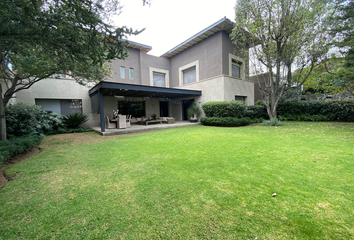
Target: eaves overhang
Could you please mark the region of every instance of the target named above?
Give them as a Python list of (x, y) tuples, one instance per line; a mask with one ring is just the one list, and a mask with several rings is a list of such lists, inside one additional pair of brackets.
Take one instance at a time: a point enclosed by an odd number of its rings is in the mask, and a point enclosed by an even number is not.
[(146, 53), (153, 49), (151, 48), (153, 47), (139, 43), (129, 40), (124, 39), (120, 39), (116, 40), (110, 38), (106, 40), (110, 42), (110, 43), (115, 44), (119, 41), (125, 42), (126, 47), (127, 47), (140, 50), (141, 52)]
[(110, 82), (106, 82), (102, 81), (89, 90), (89, 95), (92, 96), (101, 91), (104, 96), (113, 96), (136, 97), (142, 97), (161, 98), (172, 99), (197, 96), (202, 96), (202, 91), (196, 90), (188, 90), (184, 89), (170, 88), (150, 86), (129, 84)]
[(168, 58), (169, 58), (179, 53), (192, 46), (205, 39), (219, 31), (224, 31), (230, 34), (231, 33), (234, 26), (234, 23), (227, 18), (225, 17), (220, 20), (203, 30), (193, 36), (175, 47), (170, 50), (159, 57)]
[(153, 48), (150, 46), (138, 43), (133, 41), (127, 40), (127, 45), (125, 46), (132, 48), (137, 49), (144, 53), (150, 52), (149, 51)]

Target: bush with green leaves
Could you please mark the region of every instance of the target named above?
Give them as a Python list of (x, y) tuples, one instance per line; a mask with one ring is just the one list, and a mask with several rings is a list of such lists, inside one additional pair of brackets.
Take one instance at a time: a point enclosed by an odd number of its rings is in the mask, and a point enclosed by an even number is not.
[(63, 121), (67, 128), (79, 128), (79, 126), (88, 120), (88, 117), (85, 115), (81, 113), (73, 113), (75, 114), (71, 114), (66, 116), (65, 115)]
[(301, 121), (339, 121), (354, 122), (354, 101), (349, 100), (315, 101), (304, 101), (293, 100), (289, 101), (284, 101), (278, 104), (278, 114), (279, 118), (283, 119)]
[(201, 122), (203, 125), (212, 126), (232, 127), (246, 126), (252, 123), (251, 119), (246, 117), (244, 118), (225, 117), (220, 118), (218, 117), (203, 117), (205, 118), (201, 118)]
[(248, 106), (247, 105), (246, 110), (244, 114), (244, 117), (248, 117), (252, 119), (267, 119), (269, 118), (267, 112), (266, 107), (263, 105), (254, 105), (252, 106)]
[(221, 118), (225, 117), (242, 118), (244, 115), (246, 110), (246, 106), (244, 102), (240, 101), (215, 101), (213, 102), (209, 102), (202, 104), (202, 108), (207, 118), (208, 117), (216, 117)]
[(1, 141), (0, 142), (0, 167), (12, 156), (16, 154), (20, 154), (31, 150), (35, 147), (39, 145), (42, 139), (42, 136), (36, 135), (26, 135), (28, 136), (14, 137), (9, 140)]
[(273, 118), (269, 120), (264, 120), (262, 124), (260, 125), (265, 126), (280, 126), (282, 125), (280, 121), (276, 118)]
[(32, 134), (47, 135), (54, 131), (61, 131), (64, 127), (61, 115), (56, 113), (50, 113), (46, 111), (40, 106), (21, 103), (16, 104), (7, 106), (5, 109), (6, 119), (7, 133), (9, 138), (14, 137), (22, 136)]

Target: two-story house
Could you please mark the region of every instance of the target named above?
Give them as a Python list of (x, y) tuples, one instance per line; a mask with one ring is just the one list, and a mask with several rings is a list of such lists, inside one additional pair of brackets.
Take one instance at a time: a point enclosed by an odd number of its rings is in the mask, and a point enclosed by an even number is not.
[(248, 56), (243, 55), (240, 50), (236, 49), (229, 36), (234, 25), (228, 18), (223, 18), (193, 36), (159, 57), (148, 55), (152, 47), (130, 41), (127, 45), (129, 56), (125, 61), (119, 59), (112, 61), (113, 76), (107, 81), (99, 83), (91, 88), (77, 84), (74, 80), (65, 78), (57, 79), (47, 79), (37, 83), (28, 90), (16, 93), (16, 102), (23, 102), (41, 105), (45, 109), (64, 114), (77, 111), (82, 112), (90, 118), (86, 126), (100, 126), (104, 132), (104, 116), (112, 117), (113, 111), (119, 109), (120, 114), (130, 114), (136, 117), (149, 116), (156, 114), (161, 117), (172, 116), (177, 120), (187, 120), (186, 110), (193, 101), (200, 105), (209, 101), (224, 101), (239, 100), (243, 101), (248, 105), (254, 105), (254, 83), (248, 81)]

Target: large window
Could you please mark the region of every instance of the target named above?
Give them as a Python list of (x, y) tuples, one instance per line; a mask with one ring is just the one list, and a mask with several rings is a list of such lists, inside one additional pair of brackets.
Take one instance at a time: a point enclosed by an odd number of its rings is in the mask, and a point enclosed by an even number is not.
[(165, 87), (165, 74), (163, 73), (153, 72), (153, 86), (164, 87)]
[(194, 65), (194, 67), (187, 69), (183, 71), (183, 83), (186, 84), (196, 82), (196, 68)]
[(186, 84), (194, 83), (195, 82), (199, 82), (199, 61), (197, 60), (179, 68), (179, 82), (180, 86), (182, 86)]
[(241, 68), (242, 63), (237, 61), (238, 60), (232, 59), (232, 76), (237, 78), (241, 78), (240, 70)]
[(82, 113), (82, 100), (80, 99), (35, 99), (36, 106), (37, 105), (42, 106), (44, 110), (58, 113), (63, 115), (67, 115), (75, 113)]
[(156, 68), (151, 67), (149, 68), (150, 82), (150, 86), (167, 87), (169, 87), (169, 72), (168, 70)]
[(243, 79), (245, 78), (245, 68), (244, 59), (242, 59), (235, 55), (231, 54), (229, 54), (229, 75), (236, 78)]
[(118, 106), (119, 114), (126, 115), (132, 115), (132, 117), (141, 117), (145, 116), (145, 102), (143, 101), (139, 102), (125, 101), (118, 101)]

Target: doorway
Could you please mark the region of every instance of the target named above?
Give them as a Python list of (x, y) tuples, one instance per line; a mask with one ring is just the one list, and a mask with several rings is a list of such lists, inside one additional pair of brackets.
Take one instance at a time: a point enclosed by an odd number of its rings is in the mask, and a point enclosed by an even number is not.
[(169, 102), (165, 101), (161, 101), (159, 102), (160, 106), (160, 117), (169, 117)]
[(189, 99), (187, 100), (182, 100), (182, 116), (183, 114), (182, 119), (185, 120), (190, 120), (188, 119), (187, 110), (191, 105), (194, 101), (194, 99)]

